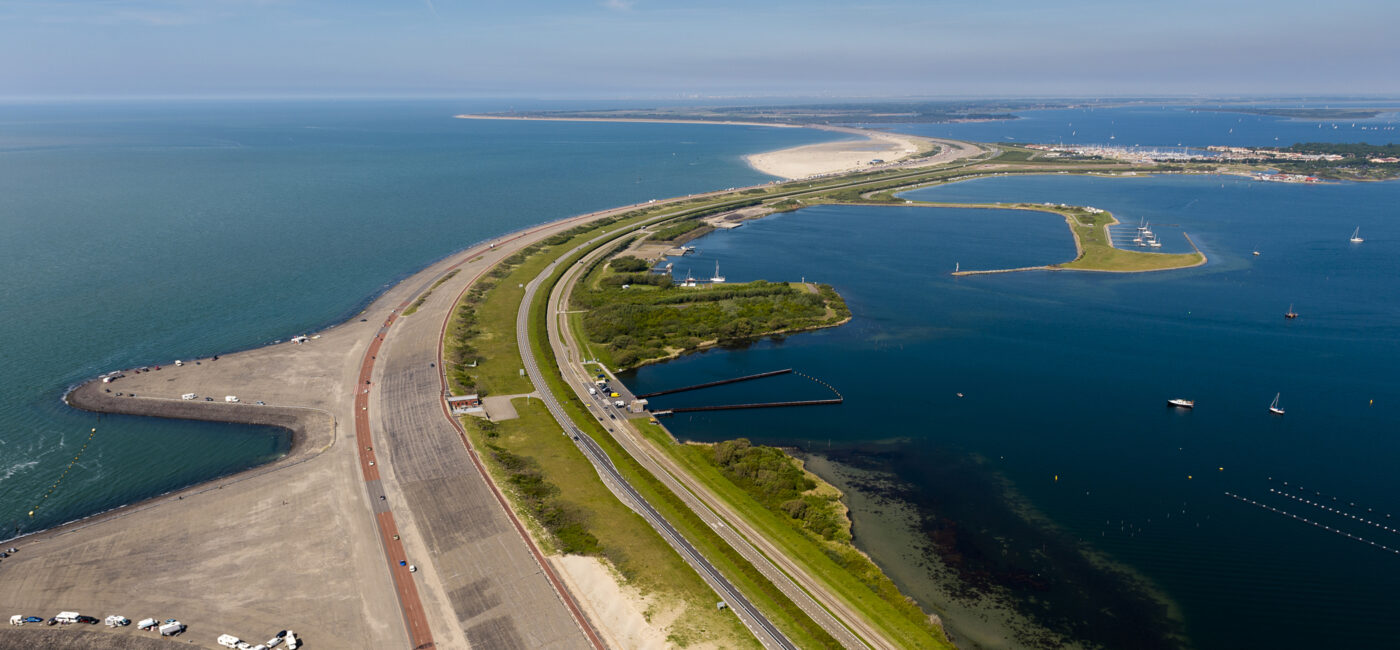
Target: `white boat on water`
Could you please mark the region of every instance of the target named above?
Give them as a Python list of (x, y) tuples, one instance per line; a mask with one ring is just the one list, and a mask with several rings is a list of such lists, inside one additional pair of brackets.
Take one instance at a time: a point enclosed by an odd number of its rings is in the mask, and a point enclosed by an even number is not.
[(1168, 399), (1168, 406), (1187, 409), (1194, 409), (1194, 400), (1189, 400), (1180, 398)]
[(1279, 407), (1279, 402), (1281, 393), (1277, 393), (1269, 408), (1270, 412), (1277, 415), (1283, 415), (1285, 411)]
[(1154, 239), (1150, 241), (1149, 240), (1148, 245), (1153, 248), (1161, 248), (1161, 243), (1155, 239)]
[(1150, 238), (1154, 236), (1154, 234), (1151, 230), (1150, 225), (1150, 221), (1142, 230), (1142, 235), (1146, 237)]
[(1350, 239), (1350, 242), (1355, 243), (1360, 243), (1365, 240), (1359, 236), (1359, 225), (1355, 230), (1353, 234)]
[(715, 271), (714, 275), (710, 280), (711, 283), (723, 283), (726, 281), (725, 277), (720, 275), (719, 270), (719, 263), (717, 260), (715, 266)]

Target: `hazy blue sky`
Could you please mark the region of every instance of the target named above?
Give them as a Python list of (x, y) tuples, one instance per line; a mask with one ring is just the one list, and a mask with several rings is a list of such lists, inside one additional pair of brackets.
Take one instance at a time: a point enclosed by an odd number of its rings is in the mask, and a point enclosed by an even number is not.
[(90, 95), (447, 95), (605, 97), (708, 95), (1036, 95), (1131, 94), (1399, 93), (1400, 2), (1381, 0), (1250, 0), (1074, 1), (970, 0), (943, 2), (894, 0), (800, 1), (523, 0), (513, 3), (452, 0), (63, 0), (0, 2), (0, 94), (15, 96)]

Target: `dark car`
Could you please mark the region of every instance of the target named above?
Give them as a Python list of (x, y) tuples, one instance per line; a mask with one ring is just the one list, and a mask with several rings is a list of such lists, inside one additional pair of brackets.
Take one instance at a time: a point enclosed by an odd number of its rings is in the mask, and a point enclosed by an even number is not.
[(58, 624), (57, 618), (56, 617), (52, 617), (47, 620), (46, 624), (50, 626), (53, 626)]
[(212, 397), (206, 397), (205, 400), (209, 402), (210, 402), (214, 401)]
[(95, 624), (99, 623), (99, 619), (91, 616), (84, 615), (80, 615), (76, 618), (76, 622), (80, 623)]

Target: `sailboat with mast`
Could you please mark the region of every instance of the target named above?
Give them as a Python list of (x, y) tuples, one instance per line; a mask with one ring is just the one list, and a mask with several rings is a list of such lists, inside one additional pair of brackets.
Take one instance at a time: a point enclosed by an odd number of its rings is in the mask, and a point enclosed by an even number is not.
[(1298, 317), (1298, 314), (1294, 311), (1293, 304), (1291, 304), (1288, 310), (1285, 314), (1285, 319), (1294, 319)]
[(1277, 415), (1282, 415), (1286, 412), (1279, 407), (1279, 402), (1281, 393), (1277, 393), (1269, 408), (1270, 413)]
[(723, 283), (727, 280), (724, 276), (720, 275), (719, 268), (719, 263), (717, 260), (715, 264), (715, 269), (714, 276), (710, 280), (711, 283)]
[(1359, 225), (1354, 231), (1354, 232), (1350, 239), (1350, 243), (1361, 243), (1365, 240), (1359, 236)]

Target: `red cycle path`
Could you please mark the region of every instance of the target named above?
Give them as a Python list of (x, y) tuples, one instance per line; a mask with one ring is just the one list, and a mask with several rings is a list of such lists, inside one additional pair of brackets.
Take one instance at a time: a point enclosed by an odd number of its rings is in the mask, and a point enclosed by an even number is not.
[[(376, 513), (375, 518), (413, 650), (426, 650), (435, 646), (413, 575), (401, 562), (407, 562), (407, 557), (391, 511)], [(595, 649), (604, 650), (606, 646), (547, 561), (488, 474), (460, 424), (452, 415), (445, 399), (447, 390), (445, 376), (439, 372), (442, 389), (440, 400), (444, 415), (453, 424), (473, 463), (558, 594)], [(405, 299), (387, 318), (365, 352), (356, 386), (354, 427), (360, 468), (365, 482), (378, 481), (380, 476), (373, 447), (368, 407), (374, 365), (385, 336), (401, 310), (411, 303)], [(505, 243), (560, 224), (586, 219), (596, 215), (585, 215), (534, 228), (497, 242)], [(465, 264), (474, 256), (485, 251), (478, 249), (465, 252), (460, 261), (445, 269), (444, 274)], [(437, 356), (440, 360), (450, 312), (440, 331)], [(454, 304), (486, 273), (483, 269), (456, 297)]]

